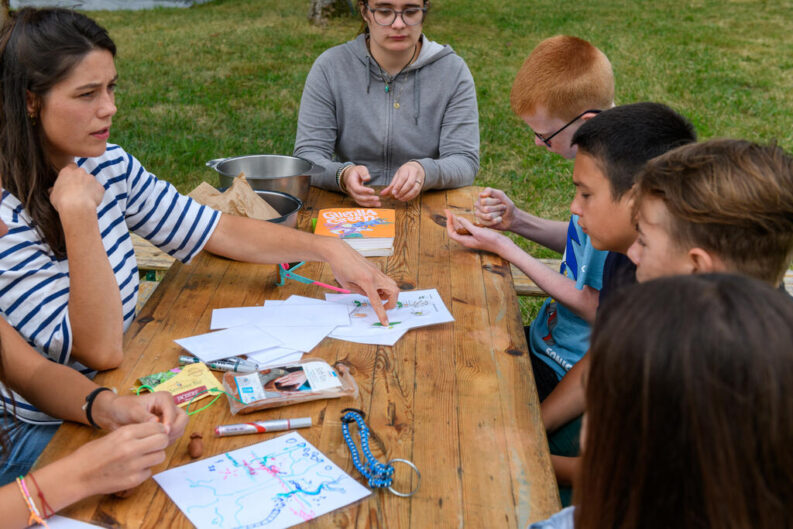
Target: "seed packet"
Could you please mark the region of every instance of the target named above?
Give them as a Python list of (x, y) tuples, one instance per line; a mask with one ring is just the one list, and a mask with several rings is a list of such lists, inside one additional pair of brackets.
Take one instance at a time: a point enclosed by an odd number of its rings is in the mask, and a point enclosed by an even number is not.
[(167, 391), (173, 395), (175, 403), (179, 406), (185, 406), (189, 403), (219, 394), (222, 389), (216, 378), (204, 363), (194, 363), (167, 371), (139, 377), (140, 382), (156, 391)]
[(227, 394), (232, 414), (245, 413), (313, 400), (349, 396), (355, 398), (358, 394), (358, 387), (347, 366), (338, 362), (334, 368), (324, 361), (314, 359), (268, 368), (252, 373), (241, 374), (228, 372), (223, 375), (223, 385)]

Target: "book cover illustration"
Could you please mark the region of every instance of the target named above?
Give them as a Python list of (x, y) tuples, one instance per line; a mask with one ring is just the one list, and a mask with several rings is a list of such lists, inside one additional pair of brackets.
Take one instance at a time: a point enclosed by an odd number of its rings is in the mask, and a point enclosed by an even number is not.
[(315, 234), (344, 239), (370, 239), (374, 238), (393, 239), (395, 232), (395, 209), (349, 208), (332, 208), (319, 211)]

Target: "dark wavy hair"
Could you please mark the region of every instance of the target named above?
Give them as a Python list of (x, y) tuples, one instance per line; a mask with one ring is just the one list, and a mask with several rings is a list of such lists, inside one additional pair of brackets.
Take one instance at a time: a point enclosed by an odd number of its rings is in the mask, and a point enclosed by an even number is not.
[(74, 67), (90, 52), (99, 49), (108, 51), (115, 56), (116, 48), (105, 29), (86, 16), (71, 10), (58, 8), (44, 9), (22, 8), (0, 30), (0, 137), (0, 171), (3, 187), (18, 198), (32, 218), (36, 228), (58, 258), (63, 259), (66, 255), (65, 239), (59, 217), (49, 200), (48, 191), (57, 178), (57, 172), (46, 156), (44, 146), (44, 133), (37, 124), (37, 111), (29, 116), (27, 105), (28, 93), (40, 100), (53, 86), (68, 76)]
[(581, 471), (575, 483), (576, 529), (667, 529), (671, 527), (706, 529), (780, 529), (793, 527), (793, 397), (793, 299), (759, 280), (737, 275), (692, 275), (663, 278), (621, 290), (600, 307), (591, 340), (591, 365), (586, 385), (586, 423)]

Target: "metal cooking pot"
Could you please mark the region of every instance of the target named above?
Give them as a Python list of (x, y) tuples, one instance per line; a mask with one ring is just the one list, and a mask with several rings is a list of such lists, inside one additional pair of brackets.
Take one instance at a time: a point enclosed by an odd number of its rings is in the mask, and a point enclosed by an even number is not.
[(296, 197), (303, 202), (307, 200), (310, 184), (310, 175), (314, 167), (313, 163), (301, 158), (282, 155), (247, 155), (241, 156), (214, 159), (206, 162), (207, 166), (212, 168), (219, 173), (220, 187), (230, 187), (233, 180), (240, 172), (244, 172), (246, 179), (254, 190), (265, 190), (282, 192)]
[(289, 194), (276, 191), (262, 190), (256, 190), (257, 194), (278, 212), (281, 216), (277, 218), (270, 219), (269, 222), (282, 224), (287, 227), (296, 228), (298, 212), (303, 207), (303, 202), (298, 198)]

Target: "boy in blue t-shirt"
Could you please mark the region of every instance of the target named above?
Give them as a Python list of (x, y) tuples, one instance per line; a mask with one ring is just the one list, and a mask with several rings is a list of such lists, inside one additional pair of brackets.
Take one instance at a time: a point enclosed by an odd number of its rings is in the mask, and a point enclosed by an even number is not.
[[(449, 236), (465, 246), (495, 252), (518, 267), (549, 295), (536, 318), (526, 332), (535, 380), (541, 402), (588, 349), (590, 328), (597, 308), (603, 264), (607, 253), (595, 250), (574, 215), (568, 222), (539, 218), (521, 210), (500, 190), (488, 188), (481, 193), (475, 207), (480, 225), (503, 231), (510, 231), (564, 254), (559, 274), (525, 252), (504, 235), (465, 224), (471, 235), (461, 235), (452, 229), (457, 220), (449, 216)], [(610, 63), (602, 52), (583, 39), (561, 35), (544, 40), (531, 52), (518, 73), (512, 87), (511, 104), (513, 111), (534, 131), (534, 143), (568, 159), (576, 157), (576, 147), (571, 144), (572, 136), (581, 125), (601, 111), (613, 107), (614, 79)]]

